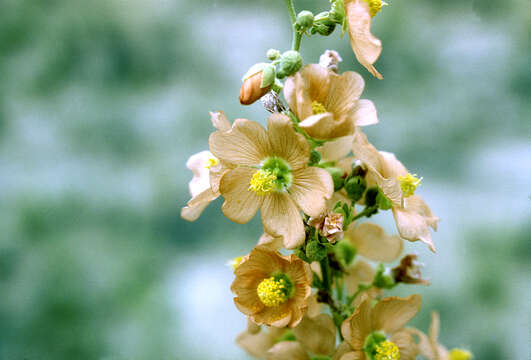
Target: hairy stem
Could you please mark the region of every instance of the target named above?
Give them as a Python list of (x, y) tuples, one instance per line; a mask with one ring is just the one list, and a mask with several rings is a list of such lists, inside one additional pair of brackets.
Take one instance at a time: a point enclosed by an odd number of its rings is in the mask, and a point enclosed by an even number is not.
[(286, 3), (291, 21), (292, 25), (293, 32), (292, 49), (292, 50), (299, 51), (302, 38), (302, 34), (298, 31), (295, 29), (296, 17), (296, 11), (295, 9), (293, 0), (286, 0)]

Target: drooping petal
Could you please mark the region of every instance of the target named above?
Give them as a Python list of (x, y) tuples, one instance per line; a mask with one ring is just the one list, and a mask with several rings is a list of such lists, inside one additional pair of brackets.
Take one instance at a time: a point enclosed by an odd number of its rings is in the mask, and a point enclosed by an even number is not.
[(388, 235), (383, 228), (378, 225), (371, 223), (364, 223), (351, 227), (347, 231), (345, 235), (356, 248), (359, 254), (374, 261), (385, 262), (391, 262), (397, 259), (403, 251), (403, 242), (401, 238), (397, 236)]
[(255, 214), (263, 202), (263, 198), (256, 193), (249, 189), (249, 185), (251, 177), (256, 170), (249, 168), (236, 168), (226, 173), (222, 178), (220, 184), (220, 192), (225, 199), (222, 209), (223, 213), (231, 220), (238, 223), (247, 223)]
[(366, 296), (365, 298), (356, 309), (352, 315), (344, 321), (341, 327), (341, 332), (346, 342), (355, 350), (361, 350), (364, 346), (365, 338), (372, 332), (371, 325), (371, 303), (372, 299)]
[(278, 343), (270, 349), (267, 353), (267, 360), (310, 360), (310, 358), (304, 349), (301, 344), (295, 341), (284, 341)]
[(435, 249), (430, 232), (430, 227), (436, 230), (438, 219), (431, 211), (431, 210), (419, 196), (413, 195), (405, 199), (405, 207), (393, 207), (393, 213), (400, 236), (405, 239), (411, 241), (421, 241), (428, 245), (434, 253)]
[(316, 317), (311, 318), (306, 316), (302, 320), (298, 326), (293, 329), (294, 334), (298, 340), (315, 354), (320, 355), (330, 355), (335, 350), (336, 336), (336, 328), (334, 322), (330, 316), (326, 314), (321, 314)]
[(400, 360), (415, 360), (418, 353), (418, 349), (412, 336), (408, 331), (402, 330), (392, 334), (390, 340), (399, 348), (399, 352)]
[(312, 115), (299, 123), (300, 127), (305, 130), (307, 134), (316, 139), (330, 139), (350, 135), (353, 131), (352, 123), (346, 120), (339, 124), (334, 117), (334, 114), (328, 112), (320, 114)]
[(270, 146), (266, 131), (259, 123), (245, 119), (236, 119), (230, 131), (225, 132), (217, 131), (211, 134), (209, 139), (210, 149), (215, 156), (224, 162), (241, 165), (254, 166), (259, 164), (270, 152)]
[(288, 249), (293, 249), (303, 244), (305, 239), (305, 235), (303, 223), (298, 209), (294, 202), (287, 193), (277, 193), (273, 192), (264, 196), (264, 200), (261, 209), (262, 223), (265, 231), (269, 234), (275, 237), (283, 237), (284, 246)]
[(209, 113), (211, 117), (211, 121), (214, 127), (220, 131), (228, 131), (231, 129), (231, 125), (223, 111), (219, 110), (219, 111)]
[(374, 307), (372, 311), (372, 328), (375, 330), (381, 330), (389, 334), (391, 334), (402, 328), (417, 314), (420, 309), (421, 303), (421, 298), (419, 294), (414, 294), (405, 298), (395, 297), (388, 297), (378, 302)]
[(209, 151), (203, 151), (193, 155), (188, 159), (186, 164), (187, 168), (191, 170), (193, 174), (193, 179), (189, 183), (189, 190), (192, 197), (196, 196), (210, 187), (209, 176), (209, 170), (206, 166), (209, 159), (213, 157), (212, 153)]
[(358, 60), (372, 75), (381, 80), (383, 77), (376, 69), (373, 65), (381, 54), (382, 48), (382, 42), (372, 34), (370, 29), (372, 20), (370, 13), (369, 5), (365, 1), (359, 0), (345, 0), (344, 4), (346, 13), (349, 31), (351, 46)]
[(341, 114), (347, 114), (353, 106), (355, 106), (361, 95), (365, 86), (365, 83), (361, 75), (355, 72), (349, 71), (339, 76), (333, 76), (332, 79), (331, 87), (324, 105), (327, 110), (334, 113), (337, 116)]
[(348, 135), (350, 136), (341, 137), (331, 141), (326, 142), (325, 144), (314, 149), (320, 153), (323, 161), (337, 161), (343, 158), (351, 152), (353, 140), (353, 135)]
[(355, 125), (358, 126), (366, 126), (376, 124), (378, 123), (378, 119), (376, 107), (372, 101), (366, 99), (362, 99), (357, 101), (351, 111), (351, 116)]
[(188, 221), (193, 221), (197, 220), (206, 207), (210, 204), (210, 202), (216, 199), (219, 195), (215, 193), (209, 188), (204, 191), (193, 197), (181, 211), (181, 217)]
[(333, 181), (330, 174), (325, 169), (314, 167), (307, 167), (293, 172), (293, 183), (290, 189), (290, 192), (292, 197), (300, 208), (309, 216), (316, 217), (326, 210), (326, 200), (330, 199), (334, 191)]
[(396, 157), (393, 153), (386, 152), (384, 151), (380, 151), (380, 155), (381, 155), (383, 159), (382, 164), (383, 166), (382, 171), (382, 175), (387, 178), (392, 179), (396, 181), (399, 176), (405, 176), (408, 174), (408, 170), (405, 167)]
[(302, 135), (295, 132), (291, 121), (288, 116), (276, 113), (269, 117), (268, 124), (268, 135), (271, 146), (271, 154), (279, 157), (287, 161), (294, 170), (302, 168), (309, 162), (310, 150), (310, 145)]

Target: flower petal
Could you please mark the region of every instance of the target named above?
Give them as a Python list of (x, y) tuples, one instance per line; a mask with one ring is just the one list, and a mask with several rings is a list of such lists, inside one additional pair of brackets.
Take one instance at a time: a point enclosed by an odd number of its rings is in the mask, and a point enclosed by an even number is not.
[(415, 360), (418, 353), (418, 349), (412, 336), (408, 331), (402, 330), (392, 334), (390, 340), (399, 348), (399, 352), (400, 360)]
[(345, 283), (349, 294), (352, 294), (356, 292), (359, 284), (370, 284), (373, 280), (376, 272), (372, 266), (365, 262), (360, 260), (355, 262), (356, 263), (347, 269), (347, 273), (344, 277)]
[(371, 260), (381, 262), (391, 262), (397, 259), (403, 251), (403, 242), (400, 237), (388, 235), (383, 228), (378, 225), (371, 223), (363, 223), (359, 225), (351, 227), (347, 231), (345, 235), (357, 249), (359, 254)]
[(293, 172), (293, 183), (290, 189), (291, 196), (303, 211), (303, 212), (312, 217), (316, 217), (326, 210), (326, 200), (331, 198), (334, 191), (333, 182), (331, 176), (326, 170), (315, 167), (307, 167)]
[(351, 111), (353, 120), (356, 126), (366, 126), (376, 124), (378, 123), (378, 119), (376, 107), (372, 101), (365, 99), (361, 99), (356, 102), (355, 105)]
[(353, 139), (353, 135), (348, 135), (350, 136), (341, 137), (331, 141), (326, 142), (325, 144), (314, 149), (320, 153), (323, 161), (337, 161), (343, 158), (351, 152), (352, 148)]
[(354, 132), (354, 127), (352, 122), (345, 117), (343, 123), (338, 123), (331, 112), (312, 115), (299, 123), (300, 127), (305, 130), (307, 134), (316, 139), (331, 139), (349, 135)]
[(348, 113), (357, 102), (359, 99), (365, 87), (365, 83), (361, 75), (355, 72), (349, 71), (339, 76), (333, 76), (331, 86), (326, 100), (323, 104), (327, 110), (337, 115)]
[(345, 341), (343, 341), (343, 342), (339, 344), (335, 353), (332, 360), (340, 360), (342, 356), (350, 352), (352, 352), (352, 350), (349, 344)]
[(262, 223), (265, 231), (269, 234), (275, 237), (283, 237), (284, 246), (288, 249), (293, 249), (303, 244), (305, 239), (305, 235), (303, 223), (298, 208), (288, 194), (284, 193), (271, 193), (264, 196), (264, 200), (261, 209)]
[(188, 221), (193, 221), (197, 220), (205, 208), (209, 205), (211, 201), (215, 200), (219, 195), (215, 193), (209, 188), (204, 191), (193, 197), (187, 204), (187, 206), (183, 207), (181, 211), (181, 217)]
[(214, 127), (220, 131), (228, 131), (231, 129), (231, 125), (223, 111), (219, 110), (219, 111), (209, 113), (211, 117), (211, 121)]
[(267, 360), (310, 360), (310, 358), (304, 349), (301, 344), (295, 341), (284, 341), (278, 343), (270, 349), (267, 353)]
[(209, 178), (209, 170), (206, 166), (208, 159), (214, 157), (210, 151), (203, 151), (193, 155), (187, 160), (186, 164), (187, 168), (191, 170), (193, 174), (193, 179), (189, 183), (189, 190), (192, 197), (196, 196), (210, 187)]
[(336, 328), (334, 322), (330, 316), (326, 314), (321, 314), (316, 317), (311, 318), (306, 316), (302, 320), (298, 326), (293, 329), (294, 334), (298, 340), (312, 352), (318, 355), (329, 355), (335, 350), (336, 336)]
[(236, 343), (246, 351), (250, 355), (254, 357), (263, 359), (266, 357), (267, 351), (275, 345), (275, 339), (270, 336), (267, 332), (263, 332), (251, 333), (246, 331), (239, 334), (236, 338)]
[(340, 360), (364, 360), (366, 359), (365, 355), (363, 351), (353, 351), (345, 353), (343, 356), (341, 356)]
[(252, 315), (252, 319), (258, 324), (264, 324), (280, 328), (286, 327), (290, 323), (292, 316), (292, 310), (290, 307), (290, 303), (289, 301), (279, 306), (273, 307), (264, 307), (261, 311), (256, 313)]
[(256, 122), (245, 119), (236, 119), (230, 131), (225, 132), (217, 131), (211, 134), (209, 139), (210, 149), (213, 154), (218, 158), (223, 161), (234, 164), (252, 166), (258, 165), (263, 159), (267, 157), (270, 152), (269, 142), (267, 138), (267, 134), (264, 128)]
[(371, 332), (371, 303), (372, 299), (366, 296), (365, 298), (350, 317), (344, 321), (341, 327), (341, 332), (344, 338), (354, 350), (362, 350), (366, 338)]
[(418, 342), (416, 345), (418, 352), (424, 357), (431, 360), (440, 359), (436, 355), (433, 348), (428, 336), (421, 331), (417, 329), (413, 328), (408, 328), (404, 329), (412, 335), (417, 336)]
[(372, 328), (375, 330), (382, 330), (388, 334), (391, 334), (402, 328), (417, 314), (420, 309), (421, 303), (421, 298), (419, 294), (414, 294), (405, 298), (393, 297), (388, 297), (378, 302), (374, 307), (372, 311)]
[(369, 5), (365, 1), (359, 0), (345, 0), (344, 4), (345, 8), (349, 31), (351, 46), (359, 62), (374, 76), (379, 79), (383, 79), (382, 75), (377, 71), (373, 65), (381, 54), (382, 48), (382, 42), (372, 34), (370, 30), (372, 19), (370, 13)]
[(310, 150), (310, 145), (302, 135), (295, 132), (291, 120), (286, 115), (278, 114), (279, 113), (271, 115), (268, 121), (268, 135), (271, 146), (271, 154), (279, 157), (287, 161), (294, 170), (304, 167), (309, 162)]
[(282, 239), (282, 237), (274, 237), (266, 233), (263, 233), (259, 239), (258, 244), (269, 249), (273, 250), (277, 250), (281, 248), (283, 244)]
[(225, 199), (222, 209), (223, 213), (231, 220), (238, 223), (247, 223), (255, 214), (262, 203), (263, 198), (249, 189), (250, 180), (253, 174), (257, 170), (249, 168), (236, 168), (226, 173), (222, 178), (220, 184), (220, 192)]

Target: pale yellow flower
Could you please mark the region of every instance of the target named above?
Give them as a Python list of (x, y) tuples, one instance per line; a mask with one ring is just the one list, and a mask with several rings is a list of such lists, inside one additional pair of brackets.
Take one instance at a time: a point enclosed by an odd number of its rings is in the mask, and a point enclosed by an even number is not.
[(317, 216), (326, 209), (326, 200), (333, 195), (333, 184), (330, 174), (324, 169), (307, 166), (310, 154), (310, 146), (303, 136), (296, 133), (289, 118), (280, 114), (274, 114), (269, 118), (267, 131), (258, 123), (244, 119), (237, 119), (229, 132), (214, 132), (210, 138), (210, 148), (212, 153), (223, 162), (234, 166), (224, 174), (220, 183), (220, 192), (225, 199), (222, 210), (228, 218), (238, 223), (247, 223), (260, 208), (264, 231), (274, 237), (282, 237), (286, 248), (291, 249), (302, 245), (305, 240), (304, 226), (300, 213), (301, 209), (308, 216)]
[(450, 352), (446, 347), (439, 343), (438, 337), (439, 339), (440, 320), (438, 312), (432, 312), (431, 317), (431, 322), (428, 335), (418, 329), (412, 328), (407, 329), (410, 333), (418, 337), (418, 342), (417, 346), (421, 355), (429, 360), (468, 360), (472, 359), (472, 355), (469, 351), (461, 349), (452, 349)]
[(403, 178), (408, 178), (409, 173), (402, 163), (395, 158), (394, 154), (383, 152), (379, 152), (373, 145), (369, 143), (366, 136), (358, 129), (354, 134), (353, 150), (355, 158), (360, 160), (367, 169), (367, 180), (368, 186), (378, 185), (386, 197), (391, 201), (393, 213), (399, 234), (404, 239), (411, 241), (416, 241), (420, 240), (428, 245), (433, 252), (435, 250), (430, 231), (430, 226), (433, 230), (437, 230), (437, 224), (439, 220), (420, 196), (416, 195), (411, 195), (411, 183), (407, 183), (407, 194), (403, 193)]
[(374, 76), (379, 79), (383, 79), (383, 77), (376, 69), (373, 64), (377, 61), (382, 51), (382, 42), (371, 33), (371, 28), (372, 18), (379, 10), (383, 2), (380, 0), (345, 0), (344, 3), (351, 45), (354, 53), (358, 61)]
[[(209, 204), (219, 196), (219, 184), (221, 177), (229, 168), (209, 151), (203, 151), (190, 157), (186, 165), (193, 173), (193, 177), (189, 184), (189, 190), (192, 198), (181, 211), (181, 217), (188, 221), (195, 221)], [(230, 130), (231, 126), (225, 115), (222, 111), (210, 113), (213, 126), (221, 132)]]
[(399, 236), (393, 235), (388, 235), (382, 227), (373, 223), (362, 223), (360, 224), (351, 224), (345, 233), (345, 238), (349, 240), (356, 249), (359, 255), (361, 255), (368, 259), (379, 262), (392, 262), (400, 256), (403, 250), (403, 241)]
[(300, 121), (299, 126), (305, 130), (307, 134), (317, 139), (329, 139), (341, 137), (353, 134), (356, 127), (374, 124), (378, 122), (376, 108), (370, 100), (360, 99), (365, 83), (363, 79), (357, 72), (345, 72), (341, 76), (317, 64), (311, 64), (306, 66), (285, 82), (284, 89), (284, 95), (291, 109)]
[(341, 356), (340, 360), (366, 360), (367, 345), (372, 342), (374, 354), (374, 359), (405, 360), (414, 360), (417, 354), (417, 349), (412, 335), (402, 328), (420, 311), (421, 299), (420, 295), (412, 295), (406, 298), (390, 297), (380, 300), (375, 306), (371, 307), (372, 298), (368, 297), (364, 299), (351, 316), (344, 321), (341, 327), (341, 333), (352, 350)]
[(264, 324), (279, 327), (289, 326), (294, 327), (298, 325), (307, 311), (311, 292), (312, 275), (309, 265), (294, 255), (285, 256), (261, 246), (256, 246), (244, 261), (235, 270), (236, 277), (230, 289), (236, 296), (234, 300), (236, 306), (240, 311), (248, 316), (257, 324)]

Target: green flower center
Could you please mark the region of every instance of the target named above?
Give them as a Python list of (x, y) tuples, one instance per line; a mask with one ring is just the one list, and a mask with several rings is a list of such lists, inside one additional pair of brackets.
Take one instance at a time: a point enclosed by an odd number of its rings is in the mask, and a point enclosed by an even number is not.
[(400, 360), (400, 352), (398, 347), (392, 341), (387, 340), (386, 335), (381, 332), (375, 331), (369, 335), (366, 339), (365, 344), (363, 349), (366, 354), (368, 359), (373, 360)]
[(273, 191), (280, 192), (287, 191), (291, 186), (293, 177), (291, 168), (286, 161), (278, 157), (269, 157), (262, 162), (260, 169), (255, 172), (250, 181), (249, 189), (255, 192), (259, 195), (264, 195)]
[(290, 278), (285, 273), (279, 273), (261, 281), (257, 288), (257, 294), (262, 303), (267, 307), (276, 307), (285, 303), (294, 294), (294, 285)]

